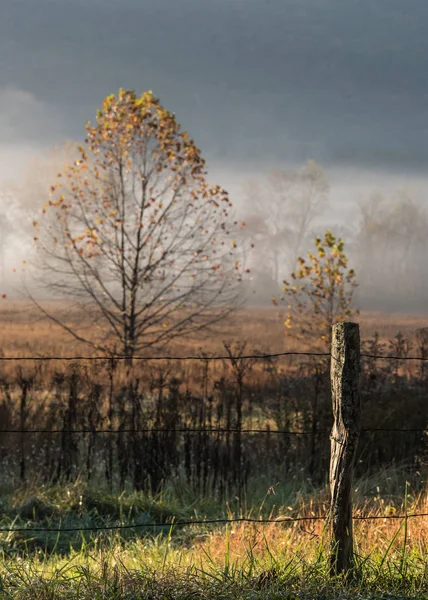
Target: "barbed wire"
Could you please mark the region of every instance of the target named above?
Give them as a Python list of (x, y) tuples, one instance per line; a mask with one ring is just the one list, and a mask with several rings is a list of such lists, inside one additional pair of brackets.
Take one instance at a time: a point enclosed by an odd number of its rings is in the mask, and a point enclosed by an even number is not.
[[(0, 429), (0, 434), (115, 434), (156, 433), (198, 433), (221, 434), (235, 433), (244, 434), (276, 434), (296, 436), (308, 436), (313, 435), (313, 430), (301, 431), (270, 429), (265, 429), (211, 428), (150, 428), (94, 429), (89, 428), (77, 429), (19, 429), (5, 428), (7, 429)], [(382, 432), (421, 433), (428, 432), (428, 428), (362, 428), (360, 433)], [(323, 429), (322, 433), (328, 434), (332, 431)]]
[(361, 428), (361, 433), (370, 432), (388, 432), (415, 433), (419, 433), (428, 432), (428, 428), (363, 428), (362, 430)]
[(223, 524), (244, 522), (253, 523), (259, 523), (263, 524), (321, 520), (328, 518), (322, 515), (317, 517), (300, 517), (290, 518), (286, 517), (277, 519), (262, 519), (239, 517), (234, 518), (195, 520), (175, 520), (170, 523), (146, 522), (131, 524), (95, 526), (56, 528), (27, 527), (13, 528), (0, 528), (0, 532), (29, 531), (52, 532), (95, 531), (129, 529), (138, 528), (146, 528), (183, 526), (217, 524)]
[[(68, 362), (77, 361), (106, 361), (106, 362), (131, 360), (140, 361), (204, 361), (233, 360), (267, 359), (278, 358), (288, 356), (307, 356), (328, 357), (332, 356), (330, 352), (309, 352), (289, 351), (269, 354), (223, 355), (201, 356), (197, 355), (177, 356), (138, 356), (129, 357), (121, 355), (103, 356), (26, 356), (22, 357), (16, 356), (0, 356), (0, 362), (33, 361), (41, 362), (46, 361), (64, 361)], [(384, 355), (361, 353), (359, 357), (380, 360), (428, 361), (428, 357), (424, 357), (391, 355)]]
[(316, 356), (330, 356), (332, 353), (316, 352), (291, 352), (287, 352), (264, 354), (234, 355), (220, 355), (204, 356), (196, 355), (174, 356), (138, 356), (129, 357), (121, 355), (101, 356), (45, 356), (29, 357), (7, 356), (0, 357), (0, 361), (19, 361), (24, 360), (47, 361), (108, 361), (106, 362), (129, 360), (146, 361), (156, 361), (160, 360), (173, 361), (187, 361), (191, 360), (198, 361), (225, 360), (238, 360), (261, 359), (267, 359), (293, 355)]
[(382, 355), (362, 353), (360, 355), (361, 358), (370, 358), (375, 359), (386, 360), (390, 359), (393, 360), (416, 361), (420, 361), (424, 362), (428, 361), (428, 357), (405, 356), (405, 357), (397, 355)]
[[(243, 523), (265, 524), (274, 523), (292, 523), (310, 521), (328, 520), (329, 514), (320, 516), (296, 517), (288, 517), (273, 519), (260, 519), (240, 517), (226, 519), (182, 520), (175, 520), (171, 523), (148, 522), (131, 524), (75, 527), (18, 527), (8, 528), (0, 527), (0, 532), (5, 533), (22, 532), (59, 533), (93, 531), (131, 530), (130, 529), (204, 525), (214, 524)], [(186, 428), (102, 429), (84, 428), (82, 429), (34, 429), (30, 430), (18, 429), (0, 429), (0, 434), (115, 434), (158, 433), (200, 433), (219, 434), (228, 433), (251, 434), (276, 434), (296, 436), (314, 435), (312, 431), (275, 430), (269, 429), (205, 428)], [(189, 361), (269, 359), (295, 355), (304, 356), (331, 357), (331, 353), (321, 352), (291, 352), (286, 352), (266, 354), (255, 354), (236, 356), (229, 355), (201, 356), (133, 356), (132, 360), (153, 360), (157, 361), (164, 360)], [(40, 362), (45, 361), (105, 361), (109, 362), (130, 359), (124, 356), (84, 356), (64, 357), (57, 356), (33, 357), (1, 356), (0, 361), (16, 361), (31, 360)], [(415, 513), (406, 515), (373, 515), (369, 516), (355, 515), (351, 518), (358, 521), (373, 520), (393, 520), (428, 517), (428, 513)], [(360, 433), (377, 432), (424, 433), (428, 430), (424, 428), (363, 428)], [(388, 356), (362, 353), (360, 358), (428, 361), (427, 357), (405, 357), (394, 355)]]
[[(24, 532), (58, 533), (92, 531), (130, 530), (130, 529), (204, 525), (214, 524), (245, 523), (265, 524), (274, 523), (292, 523), (310, 521), (328, 520), (330, 514), (320, 516), (296, 517), (288, 517), (273, 519), (260, 519), (241, 517), (225, 519), (183, 520), (175, 520), (170, 523), (148, 522), (131, 524), (75, 527), (18, 527), (8, 528), (0, 527), (0, 532), (5, 533)], [(219, 434), (228, 433), (251, 434), (276, 434), (296, 436), (314, 435), (312, 431), (275, 430), (269, 429), (205, 428), (189, 428), (99, 429), (88, 428), (78, 429), (38, 429), (26, 430), (21, 429), (0, 429), (0, 434), (115, 434), (158, 433), (200, 433)], [(291, 351), (285, 352), (265, 354), (197, 356), (193, 355), (183, 356), (134, 356), (131, 360), (144, 361), (183, 361), (242, 360), (272, 359), (288, 356), (304, 356), (331, 357), (331, 352), (306, 352)], [(71, 357), (57, 356), (40, 356), (34, 357), (0, 356), (0, 362), (30, 360), (39, 362), (48, 361), (104, 361), (109, 362), (127, 360), (128, 356), (75, 356)], [(369, 516), (355, 515), (351, 518), (361, 521), (382, 519), (387, 520), (393, 520), (428, 517), (428, 513), (414, 513), (405, 515), (373, 515)], [(424, 428), (363, 428), (360, 433), (373, 432), (426, 433), (428, 429)], [(378, 360), (399, 360), (428, 361), (426, 357), (406, 357), (395, 355), (388, 356), (375, 354), (361, 353), (361, 358), (368, 358)]]
[[(146, 522), (130, 524), (112, 525), (100, 525), (76, 527), (16, 527), (10, 528), (0, 527), (0, 533), (28, 532), (59, 533), (91, 531), (101, 531), (124, 530), (144, 528), (173, 528), (176, 526), (188, 526), (218, 524), (241, 523), (266, 524), (278, 524), (302, 522), (328, 520), (331, 515), (319, 515), (321, 516), (289, 517), (282, 517), (274, 519), (259, 519), (247, 517), (242, 517), (218, 519), (190, 520), (174, 520), (170, 523), (150, 522)], [(353, 520), (365, 521), (372, 520), (404, 520), (412, 518), (419, 518), (428, 517), (428, 513), (411, 513), (413, 514), (387, 515), (353, 515)]]
[(234, 429), (220, 428), (216, 429), (198, 428), (135, 428), (136, 429), (129, 428), (125, 429), (34, 429), (30, 430), (14, 429), (0, 429), (0, 433), (51, 433), (55, 434), (60, 433), (92, 434), (105, 433), (109, 434), (132, 433), (218, 433), (229, 433), (258, 434), (267, 433), (295, 435), (312, 435), (311, 431), (274, 430), (262, 429)]

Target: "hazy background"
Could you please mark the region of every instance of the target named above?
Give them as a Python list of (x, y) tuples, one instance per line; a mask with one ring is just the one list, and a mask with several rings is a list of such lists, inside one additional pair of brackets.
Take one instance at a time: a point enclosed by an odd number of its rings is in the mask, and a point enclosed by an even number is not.
[[(392, 207), (398, 189), (404, 190), (424, 210), (428, 208), (426, 167), (428, 160), (428, 72), (426, 68), (428, 5), (424, 0), (228, 0), (5, 0), (0, 0), (0, 183), (19, 181), (32, 157), (42, 157), (53, 145), (84, 138), (84, 121), (92, 119), (103, 98), (121, 87), (134, 89), (139, 93), (150, 88), (190, 133), (208, 161), (210, 179), (228, 189), (238, 209), (245, 215), (246, 199), (241, 186), (250, 179), (261, 178), (272, 168), (297, 168), (311, 158), (324, 168), (331, 186), (330, 203), (315, 225), (323, 231), (325, 226), (339, 224), (358, 229), (359, 215), (355, 202), (368, 197), (373, 189), (380, 189)], [(423, 230), (409, 246), (408, 235), (394, 231), (389, 242), (358, 263), (356, 249), (353, 255), (358, 266), (374, 269), (371, 279), (377, 281), (361, 289), (361, 302), (396, 309), (423, 309), (428, 288), (420, 282), (425, 279)], [(1, 228), (6, 259), (2, 274), (4, 287), (11, 287), (10, 274), (28, 252), (28, 238), (8, 226)], [(395, 249), (391, 264), (407, 262), (400, 274), (382, 282), (375, 270), (381, 249), (385, 255), (388, 244)], [(0, 202), (3, 218), (18, 225), (23, 214), (12, 196), (3, 191)], [(377, 270), (385, 276), (391, 266), (383, 259)], [(412, 277), (394, 286), (397, 277)]]

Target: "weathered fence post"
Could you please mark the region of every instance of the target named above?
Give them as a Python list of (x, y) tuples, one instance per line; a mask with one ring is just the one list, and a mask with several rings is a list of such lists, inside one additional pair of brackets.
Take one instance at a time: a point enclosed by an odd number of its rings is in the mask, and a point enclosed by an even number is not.
[(358, 323), (341, 322), (334, 325), (332, 331), (331, 362), (331, 387), (334, 421), (331, 438), (330, 482), (331, 494), (331, 509), (330, 516), (332, 528), (332, 543), (330, 565), (330, 575), (346, 574), (353, 566), (353, 540), (352, 501), (351, 497), (355, 456), (360, 432), (361, 408), (359, 389), (360, 361), (360, 340)]

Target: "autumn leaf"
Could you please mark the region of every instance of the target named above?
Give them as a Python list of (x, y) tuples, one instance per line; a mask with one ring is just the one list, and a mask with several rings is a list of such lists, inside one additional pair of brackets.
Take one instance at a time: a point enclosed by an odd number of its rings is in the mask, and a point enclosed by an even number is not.
[(327, 231), (323, 238), (315, 237), (316, 254), (307, 252), (307, 260), (301, 257), (297, 260), (299, 268), (291, 274), (291, 280), (296, 283), (291, 285), (284, 279), (283, 284), (283, 291), (288, 303), (289, 315), (284, 325), (287, 330), (292, 330), (296, 336), (300, 335), (297, 328), (306, 335), (315, 334), (323, 343), (330, 344), (332, 324), (339, 319), (351, 318), (359, 313), (350, 307), (354, 290), (357, 285), (354, 269), (347, 270), (348, 259), (344, 253), (345, 246), (343, 240), (337, 240), (331, 231)]

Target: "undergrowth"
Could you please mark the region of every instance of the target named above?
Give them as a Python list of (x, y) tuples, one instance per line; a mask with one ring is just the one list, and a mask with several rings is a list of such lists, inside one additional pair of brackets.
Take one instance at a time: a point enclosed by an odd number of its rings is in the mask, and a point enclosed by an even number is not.
[[(180, 520), (202, 520), (206, 518), (313, 516), (324, 514), (327, 508), (328, 489), (315, 490), (301, 485), (273, 485), (261, 499), (256, 489), (247, 497), (245, 506), (234, 508), (232, 501), (221, 504), (207, 498), (191, 499), (168, 488), (156, 497), (134, 492), (116, 494), (107, 490), (92, 488), (81, 482), (0, 491), (2, 514), (0, 528), (24, 528), (19, 532), (0, 532), (1, 555), (0, 566), (0, 598), (25, 600), (88, 599), (114, 600), (208, 598), (264, 599), (403, 598), (428, 598), (428, 518), (412, 519), (413, 512), (427, 512), (428, 505), (423, 483), (417, 477), (403, 486), (403, 473), (396, 469), (356, 483), (354, 512), (359, 515), (384, 516), (406, 513), (410, 518), (401, 520), (355, 521), (355, 569), (346, 579), (329, 577), (329, 535), (323, 521), (284, 523), (246, 523), (179, 525)], [(51, 533), (24, 531), (32, 527), (54, 527), (67, 528), (143, 523), (148, 521), (164, 524), (158, 528), (144, 527), (123, 530)]]

